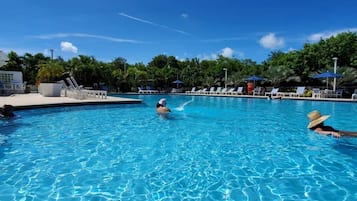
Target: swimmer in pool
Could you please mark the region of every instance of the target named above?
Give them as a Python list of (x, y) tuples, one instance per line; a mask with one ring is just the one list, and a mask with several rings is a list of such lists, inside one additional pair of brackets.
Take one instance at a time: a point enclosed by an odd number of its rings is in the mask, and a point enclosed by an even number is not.
[(156, 105), (156, 110), (158, 114), (166, 114), (172, 111), (167, 107), (166, 106), (166, 99), (162, 98), (163, 99), (160, 99), (158, 103)]
[(5, 104), (1, 109), (0, 107), (0, 118), (10, 118), (15, 117), (15, 114), (13, 113), (14, 109), (15, 108), (11, 105), (9, 105)]
[(330, 115), (322, 115), (316, 110), (311, 112), (308, 115), (308, 117), (310, 121), (307, 127), (311, 130), (312, 130), (319, 134), (324, 135), (331, 135), (338, 138), (342, 136), (345, 137), (357, 137), (357, 132), (337, 130), (330, 126), (324, 125), (324, 121), (330, 117)]

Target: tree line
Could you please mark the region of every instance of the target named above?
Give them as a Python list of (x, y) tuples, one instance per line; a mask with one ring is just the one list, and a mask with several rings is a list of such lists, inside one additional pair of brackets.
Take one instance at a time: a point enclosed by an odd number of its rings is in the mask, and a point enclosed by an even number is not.
[[(294, 50), (289, 52), (273, 51), (266, 60), (259, 64), (251, 59), (243, 59), (229, 58), (221, 56), (214, 60), (201, 60), (197, 58), (187, 59), (182, 61), (177, 59), (173, 56), (161, 55), (156, 56), (146, 65), (142, 63), (128, 64), (125, 58), (119, 57), (110, 62), (104, 62), (96, 60), (93, 56), (80, 55), (66, 61), (60, 57), (52, 59), (40, 53), (34, 54), (26, 53), (20, 57), (16, 52), (8, 52), (8, 59), (5, 64), (0, 69), (4, 70), (23, 71), (24, 80), (29, 84), (38, 84), (37, 74), (42, 66), (47, 63), (62, 66), (65, 72), (72, 74), (80, 84), (89, 87), (106, 85), (110, 91), (136, 91), (138, 86), (149, 86), (159, 89), (163, 89), (176, 86), (171, 82), (177, 79), (182, 80), (187, 88), (194, 86), (198, 87), (223, 86), (226, 84), (230, 86), (240, 86), (245, 85), (245, 78), (252, 75), (256, 75), (266, 78), (261, 84), (267, 86), (280, 86), (291, 87), (300, 85), (309, 86), (325, 86), (325, 80), (317, 79), (312, 78), (315, 75), (327, 71), (333, 72), (334, 63), (333, 58), (338, 57), (338, 72), (344, 76), (337, 80), (337, 87), (351, 87), (356, 86), (357, 79), (357, 34), (354, 32), (344, 32), (326, 39), (322, 39), (317, 43), (305, 43), (301, 50)], [(225, 71), (222, 69), (227, 69), (228, 79), (225, 81)]]

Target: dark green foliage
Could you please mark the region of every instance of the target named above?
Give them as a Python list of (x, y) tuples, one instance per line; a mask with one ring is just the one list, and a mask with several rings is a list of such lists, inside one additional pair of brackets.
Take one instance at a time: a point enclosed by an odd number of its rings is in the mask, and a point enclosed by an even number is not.
[[(203, 87), (216, 86), (224, 86), (225, 82), (231, 86), (245, 85), (245, 78), (252, 75), (256, 75), (268, 78), (260, 84), (268, 86), (280, 86), (293, 87), (299, 85), (318, 85), (325, 86), (325, 80), (312, 79), (313, 75), (329, 70), (333, 72), (333, 57), (338, 57), (338, 73), (343, 74), (343, 78), (338, 79), (338, 87), (355, 85), (357, 81), (357, 33), (347, 32), (326, 39), (322, 39), (317, 43), (306, 43), (302, 50), (291, 51), (287, 53), (280, 51), (272, 52), (266, 60), (259, 64), (249, 59), (240, 60), (235, 58), (228, 58), (220, 56), (215, 60), (200, 60), (197, 58), (188, 59), (180, 61), (173, 56), (159, 55), (155, 57), (146, 65), (142, 63), (128, 64), (125, 58), (119, 57), (108, 63), (97, 61), (94, 57), (82, 55), (65, 61), (61, 58), (54, 59), (55, 63), (64, 67), (65, 72), (71, 73), (81, 85), (88, 87), (100, 87), (105, 85), (112, 91), (136, 91), (138, 86), (145, 86), (149, 85), (155, 88), (160, 88), (175, 87), (172, 81), (179, 79), (184, 81), (184, 86), (190, 87), (193, 86)], [(34, 84), (41, 63), (47, 63), (52, 59), (41, 54), (32, 55), (27, 53), (22, 56), (18, 56), (15, 52), (8, 53), (8, 61), (0, 70), (11, 70), (22, 71), (24, 75), (24, 80), (30, 84)], [(228, 73), (228, 80), (224, 80), (225, 73), (223, 68), (226, 68)]]

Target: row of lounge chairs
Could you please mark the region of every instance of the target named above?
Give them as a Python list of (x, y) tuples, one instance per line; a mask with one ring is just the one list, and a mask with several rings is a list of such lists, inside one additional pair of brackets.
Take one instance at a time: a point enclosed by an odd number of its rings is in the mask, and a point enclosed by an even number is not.
[(147, 93), (145, 94), (150, 93), (150, 94), (153, 93), (159, 93), (159, 90), (152, 89), (152, 88), (148, 86), (147, 88), (146, 86), (146, 89), (141, 88), (143, 87), (138, 87), (138, 91), (139, 95), (141, 93)]
[(305, 91), (305, 87), (304, 86), (301, 86), (297, 87), (297, 88), (295, 92), (279, 92), (279, 88), (271, 88), (273, 89), (269, 92), (265, 92), (265, 96), (281, 96), (298, 97), (303, 96)]
[[(241, 86), (236, 89), (235, 87), (230, 88), (216, 87), (205, 88), (197, 90), (197, 87), (193, 87), (190, 91), (185, 91), (186, 94), (217, 95), (219, 94), (224, 95), (242, 95), (244, 94), (243, 90), (245, 89)], [(250, 94), (254, 96), (268, 96), (291, 97), (303, 97), (305, 92), (306, 88), (305, 86), (298, 86), (294, 92), (283, 92), (279, 91), (279, 88), (274, 87), (271, 91), (267, 92), (264, 91), (263, 87), (256, 87)], [(312, 88), (312, 98), (342, 98), (342, 88), (335, 91), (324, 89), (326, 90), (321, 90), (317, 88)], [(148, 87), (145, 89), (138, 87), (138, 93), (144, 93), (148, 94), (155, 93), (159, 93), (159, 90), (154, 90)], [(357, 99), (357, 88), (352, 95), (352, 99)]]
[(335, 91), (326, 89), (322, 90), (321, 90), (317, 88), (313, 88), (312, 91), (313, 89), (312, 97), (315, 98), (342, 98), (343, 90), (341, 89), (339, 89)]
[(238, 94), (242, 95), (243, 93), (243, 87), (238, 87), (236, 91), (235, 88), (231, 88), (228, 90), (227, 88), (217, 87), (217, 89), (214, 88), (216, 87), (211, 87), (208, 91), (208, 88), (204, 88), (199, 90), (196, 90), (196, 87), (193, 87), (191, 91), (187, 91), (184, 93), (189, 94), (229, 94), (234, 95), (234, 94), (238, 95)]
[(101, 99), (107, 99), (107, 91), (103, 90), (96, 90), (88, 89), (84, 89), (83, 86), (78, 85), (78, 84), (74, 78), (74, 77), (71, 76), (66, 78), (63, 80), (59, 81), (63, 84), (62, 87), (62, 92), (61, 90), (62, 95), (68, 97), (78, 99), (96, 98)]
[[(252, 91), (252, 95), (255, 96), (257, 95), (262, 96), (262, 95), (269, 96), (278, 96), (299, 97), (303, 97), (305, 92), (306, 87), (304, 86), (298, 86), (295, 92), (281, 92), (280, 93), (279, 88), (272, 88), (272, 90), (268, 92), (264, 92), (262, 91), (262, 87), (257, 87)], [(243, 95), (243, 87), (238, 87), (236, 91), (235, 88), (230, 88), (228, 91), (227, 88), (217, 87), (217, 89), (214, 88), (216, 87), (211, 87), (208, 91), (208, 88), (204, 88), (196, 91), (196, 87), (193, 87), (191, 91), (186, 91), (186, 94), (224, 94), (239, 95)], [(342, 98), (343, 89), (339, 89), (335, 91), (324, 89), (326, 90), (321, 90), (317, 88), (313, 88), (312, 91), (313, 91), (312, 96), (314, 98)], [(355, 89), (354, 93), (353, 93), (351, 98), (353, 99), (357, 99), (357, 89)]]

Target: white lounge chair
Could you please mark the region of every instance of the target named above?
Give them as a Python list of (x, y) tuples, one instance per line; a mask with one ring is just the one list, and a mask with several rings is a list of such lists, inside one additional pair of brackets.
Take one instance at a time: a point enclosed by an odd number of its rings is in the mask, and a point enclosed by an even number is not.
[(78, 84), (74, 77), (72, 76), (69, 77), (69, 78), (72, 82), (75, 87), (75, 88), (80, 89), (84, 88), (83, 87), (83, 85), (78, 85)]
[(68, 77), (67, 77), (65, 82), (67, 86), (69, 86), (70, 89), (78, 89), (74, 84), (70, 78)]
[(192, 93), (190, 94), (195, 93), (196, 89), (196, 87), (192, 87), (191, 91), (187, 91), (184, 93), (188, 94)]
[(313, 88), (312, 91), (312, 98), (321, 98), (321, 92), (319, 88)]
[(73, 98), (79, 99), (92, 98), (107, 99), (107, 91), (103, 90), (95, 90), (83, 89), (83, 87), (77, 83), (73, 76), (66, 78), (66, 82), (69, 86), (69, 90), (70, 89), (67, 94)]
[(289, 95), (291, 96), (289, 97), (296, 96), (298, 97), (303, 96), (305, 89), (305, 87), (303, 86), (299, 86), (298, 88), (297, 86), (296, 92), (291, 92)]
[(279, 89), (280, 88), (271, 88), (273, 89), (269, 92), (265, 92), (265, 96), (271, 95), (272, 96), (278, 95)]
[(75, 86), (72, 80), (68, 77), (67, 76), (66, 81), (63, 81), (63, 83), (62, 87), (64, 90), (64, 95), (71, 98), (79, 99), (81, 100), (86, 98), (86, 94), (81, 90)]
[(257, 95), (261, 95), (261, 87), (256, 87), (253, 91), (253, 96)]
[(201, 89), (195, 92), (195, 94), (206, 94), (207, 92), (207, 88), (202, 88), (204, 89)]
[(209, 94), (214, 94), (215, 92), (215, 87), (211, 87), (208, 93)]
[(217, 87), (216, 91), (213, 93), (217, 94), (220, 94), (222, 90), (222, 87)]
[(355, 89), (353, 95), (352, 93), (351, 99), (353, 99), (357, 98), (357, 89)]
[(344, 89), (337, 89), (335, 92), (335, 97), (338, 98), (342, 98), (343, 90)]
[(233, 94), (235, 89), (234, 87), (230, 88), (226, 93), (227, 94)]
[(227, 94), (227, 88), (223, 88), (220, 93), (223, 94)]
[(243, 95), (243, 87), (239, 87), (238, 86), (237, 91), (233, 92), (233, 94), (242, 95)]
[(138, 88), (138, 92), (139, 94), (142, 93), (146, 93), (148, 92), (140, 87), (136, 87)]

